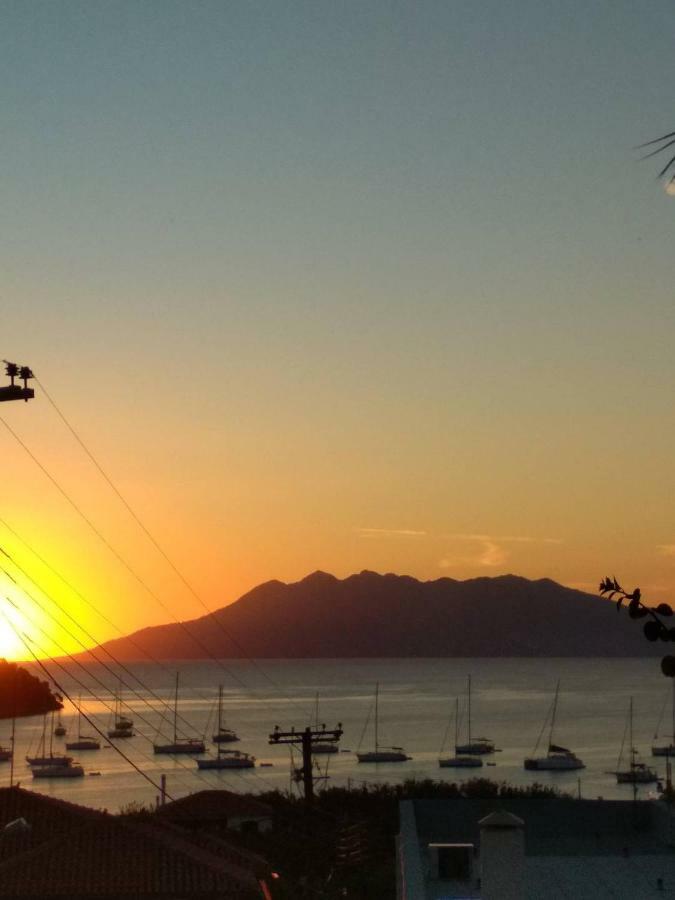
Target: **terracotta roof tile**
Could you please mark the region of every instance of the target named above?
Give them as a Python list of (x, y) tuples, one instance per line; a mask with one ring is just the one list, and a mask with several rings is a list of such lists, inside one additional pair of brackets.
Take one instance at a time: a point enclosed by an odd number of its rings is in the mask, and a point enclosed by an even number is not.
[(180, 829), (116, 817), (30, 792), (14, 788), (0, 790), (0, 824), (22, 817), (31, 825), (30, 831), (5, 835), (0, 840), (0, 897), (33, 898), (123, 898), (217, 898), (224, 900), (247, 900), (261, 896), (253, 866), (244, 856), (223, 843), (196, 842)]

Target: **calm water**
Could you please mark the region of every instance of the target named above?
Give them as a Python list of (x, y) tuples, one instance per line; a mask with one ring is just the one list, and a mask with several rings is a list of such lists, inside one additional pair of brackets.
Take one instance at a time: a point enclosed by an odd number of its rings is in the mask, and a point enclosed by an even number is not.
[[(237, 731), (242, 740), (233, 746), (273, 766), (238, 772), (198, 772), (194, 759), (152, 755), (152, 743), (165, 714), (154, 699), (150, 708), (124, 688), (125, 714), (132, 710), (138, 736), (118, 743), (136, 765), (158, 782), (160, 774), (167, 774), (167, 790), (174, 798), (207, 787), (223, 786), (233, 790), (258, 791), (289, 787), (289, 748), (268, 745), (267, 737), (276, 723), (285, 730), (304, 727), (314, 713), (314, 692), (320, 693), (320, 720), (330, 726), (343, 722), (342, 753), (318, 758), (323, 771), (328, 766), (329, 784), (394, 781), (415, 777), (458, 781), (479, 775), (516, 784), (551, 783), (573, 792), (586, 797), (630, 798), (631, 786), (617, 786), (607, 771), (615, 768), (626, 721), (629, 698), (634, 697), (634, 742), (645, 758), (664, 776), (665, 761), (651, 758), (650, 749), (659, 716), (667, 699), (662, 735), (666, 740), (670, 717), (670, 683), (660, 674), (658, 660), (439, 659), (435, 660), (360, 660), (227, 662), (228, 675), (214, 663), (145, 664), (130, 667), (151, 690), (172, 705), (174, 672), (180, 670), (180, 715), (195, 727), (192, 736), (210, 735), (215, 726), (214, 714), (218, 683), (224, 683), (226, 724)], [(130, 801), (154, 803), (157, 792), (111, 748), (74, 753), (87, 771), (101, 772), (100, 776), (66, 781), (33, 781), (24, 758), (30, 747), (35, 752), (42, 728), (41, 718), (17, 722), (15, 782), (79, 803), (115, 811)], [(503, 751), (492, 757), (496, 766), (470, 771), (439, 769), (437, 760), (444, 733), (454, 709), (454, 696), (465, 694), (467, 674), (472, 674), (473, 734), (492, 738)], [(562, 682), (554, 740), (574, 750), (585, 761), (587, 769), (570, 773), (528, 773), (521, 767), (524, 756), (531, 755), (551, 703), (557, 678)], [(353, 751), (373, 748), (372, 718), (363, 732), (372, 705), (375, 681), (380, 682), (380, 743), (401, 745), (415, 758), (404, 764), (359, 765)], [(84, 695), (83, 706), (103, 730), (109, 728), (112, 698), (89, 676), (90, 695)], [(70, 740), (77, 734), (77, 722), (67, 707), (63, 717)], [(63, 675), (62, 685), (76, 697), (82, 688)], [(116, 687), (109, 674), (98, 670), (98, 678), (113, 691)], [(7, 745), (11, 723), (2, 722), (0, 742)], [(1, 784), (9, 784), (9, 763), (1, 764)], [(164, 721), (163, 733), (168, 738), (173, 725)], [(54, 739), (54, 752), (62, 747), (62, 739)], [(641, 796), (648, 796), (653, 786), (641, 788)], [(92, 732), (84, 722), (82, 733)]]

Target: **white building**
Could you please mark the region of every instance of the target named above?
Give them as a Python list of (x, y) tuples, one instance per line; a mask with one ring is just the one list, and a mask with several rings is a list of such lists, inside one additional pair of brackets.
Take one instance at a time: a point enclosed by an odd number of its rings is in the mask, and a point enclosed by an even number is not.
[(458, 797), (449, 799), (403, 801), (400, 805), (400, 830), (397, 842), (397, 900), (588, 900), (611, 898), (623, 900), (675, 897), (675, 828), (672, 807), (657, 801), (614, 801), (535, 798), (491, 799)]

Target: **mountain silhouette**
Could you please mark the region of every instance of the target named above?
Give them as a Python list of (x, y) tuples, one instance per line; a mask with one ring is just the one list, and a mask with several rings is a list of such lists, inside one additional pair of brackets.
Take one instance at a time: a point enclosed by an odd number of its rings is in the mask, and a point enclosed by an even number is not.
[(103, 645), (118, 658), (126, 660), (155, 659), (244, 658), (447, 657), (636, 656), (659, 655), (661, 648), (645, 641), (639, 628), (624, 614), (617, 615), (612, 601), (560, 585), (550, 579), (530, 580), (512, 575), (459, 581), (447, 578), (423, 582), (412, 577), (364, 571), (341, 580), (324, 572), (316, 572), (293, 584), (274, 580), (261, 584), (230, 605), (192, 621), (149, 627)]

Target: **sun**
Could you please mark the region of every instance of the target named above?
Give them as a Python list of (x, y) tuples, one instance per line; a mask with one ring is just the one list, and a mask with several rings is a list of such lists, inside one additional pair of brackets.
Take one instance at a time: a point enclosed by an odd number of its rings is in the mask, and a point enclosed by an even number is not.
[(12, 628), (6, 621), (0, 620), (0, 657), (9, 660), (18, 660), (25, 659), (27, 655), (25, 647)]

